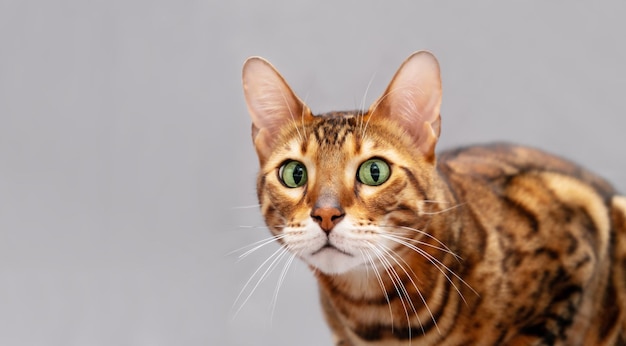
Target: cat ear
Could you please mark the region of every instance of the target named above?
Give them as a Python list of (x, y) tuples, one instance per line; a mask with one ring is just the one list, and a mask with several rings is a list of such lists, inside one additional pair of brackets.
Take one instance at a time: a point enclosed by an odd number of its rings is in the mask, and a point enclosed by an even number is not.
[(442, 92), (439, 65), (436, 58), (430, 53), (426, 51), (419, 51), (408, 57), (397, 71), (385, 92), (370, 108), (371, 116), (388, 118), (393, 120), (405, 129), (414, 141), (418, 149), (429, 159), (434, 159), (434, 150), (440, 131), (440, 109)]
[(244, 64), (242, 76), (244, 93), (249, 113), (252, 120), (252, 137), (261, 162), (265, 161), (275, 146), (281, 128), (289, 123), (296, 127), (304, 119), (312, 116), (308, 107), (298, 98), (275, 68), (266, 60), (260, 57), (249, 57)]

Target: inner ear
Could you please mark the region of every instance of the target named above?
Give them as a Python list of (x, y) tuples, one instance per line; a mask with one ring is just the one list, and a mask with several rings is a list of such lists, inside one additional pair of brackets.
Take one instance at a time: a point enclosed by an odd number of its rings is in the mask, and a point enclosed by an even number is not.
[(302, 122), (309, 120), (312, 115), (308, 107), (294, 93), (277, 70), (265, 59), (258, 57), (251, 57), (244, 63), (242, 75), (244, 94), (250, 116), (252, 120), (252, 137), (260, 159), (263, 163), (274, 149), (282, 128), (286, 126), (301, 126)]
[(426, 51), (420, 51), (413, 54), (406, 59), (395, 74), (385, 92), (370, 108), (370, 113), (373, 118), (385, 118), (396, 122), (410, 137), (420, 151), (428, 158), (434, 158), (434, 151), (440, 130), (440, 110), (442, 93), (439, 64), (435, 56)]

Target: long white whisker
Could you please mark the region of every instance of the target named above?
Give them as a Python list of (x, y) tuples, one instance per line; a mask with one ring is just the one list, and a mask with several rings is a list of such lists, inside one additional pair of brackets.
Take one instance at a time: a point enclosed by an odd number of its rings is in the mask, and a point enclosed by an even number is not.
[(268, 228), (268, 226), (264, 225), (260, 226), (250, 225), (239, 225), (236, 227), (244, 229), (257, 229)]
[(421, 200), (421, 202), (425, 203), (442, 204), (447, 204), (452, 203), (451, 201), (447, 201), (429, 200)]
[(412, 231), (416, 232), (433, 240), (450, 252), (452, 253), (454, 252), (445, 245), (445, 244), (435, 237), (429, 233), (418, 229), (406, 226), (383, 225), (382, 225), (379, 225), (379, 227), (396, 228), (398, 228)]
[[(365, 254), (363, 250), (364, 249), (358, 248), (359, 252), (360, 252), (361, 256), (363, 259), (363, 263), (367, 263), (367, 258), (366, 260)], [(369, 281), (369, 265), (365, 265), (366, 273), (366, 281), (370, 282)]]
[[(269, 226), (265, 225), (238, 225), (237, 227), (241, 229), (269, 229)], [(288, 227), (285, 225), (274, 225), (271, 227), (280, 228), (278, 229)]]
[(461, 203), (454, 206), (444, 209), (434, 212), (421, 212), (422, 215), (435, 215), (447, 212), (454, 209), (458, 208), (465, 205), (467, 203)]
[[(407, 300), (408, 303), (417, 319), (423, 334), (425, 334), (424, 328), (416, 308), (410, 296), (406, 287), (402, 284), (402, 281), (395, 269), (393, 269), (394, 274), (399, 283), (402, 288), (402, 291)], [(381, 244), (377, 244), (380, 250), (395, 262), (400, 268), (408, 276), (410, 280), (413, 284), (415, 288), (419, 291), (412, 278), (402, 264), (396, 259), (392, 250), (385, 246)], [(407, 318), (407, 329), (409, 333), (409, 343), (411, 343), (411, 325), (410, 318), (406, 310)], [(392, 264), (389, 262), (390, 266)]]
[(239, 303), (243, 293), (253, 279), (264, 266), (271, 260), (272, 261), (264, 272), (263, 272), (250, 292), (240, 305), (234, 314), (233, 318), (235, 318), (251, 297), (260, 284), (275, 267), (277, 262), (281, 259), (288, 250), (284, 247), (280, 247), (261, 264), (246, 283), (235, 300), (234, 305)]
[(272, 306), (270, 318), (270, 321), (273, 321), (274, 314), (276, 307), (278, 299), (278, 295), (281, 287), (284, 281), (288, 271), (293, 261), (296, 256), (296, 253), (292, 253), (290, 257), (287, 260), (281, 272), (275, 289), (274, 294), (271, 305)]
[(305, 96), (303, 103), (304, 103), (301, 114), (301, 124), (304, 135), (305, 140), (308, 141), (309, 137), (309, 136), (306, 131), (305, 123), (304, 121), (305, 111), (307, 108), (306, 103), (307, 105), (308, 94), (308, 92)]
[[(369, 252), (365, 251), (364, 250), (364, 254), (366, 255), (380, 286), (386, 300), (388, 304), (392, 329), (393, 329), (394, 322), (394, 318), (391, 304), (388, 293), (387, 292), (381, 275), (374, 261)], [(365, 244), (369, 246), (371, 249), (372, 245), (366, 242)]]
[[(409, 333), (409, 339), (411, 338), (410, 319), (406, 303), (405, 302), (403, 296), (407, 298), (410, 302), (410, 297), (408, 296), (408, 292), (406, 292), (406, 288), (402, 285), (402, 281), (390, 262), (386, 259), (382, 250), (373, 244), (368, 243), (376, 256), (383, 265), (383, 268), (387, 273), (397, 293), (404, 310), (407, 321), (407, 326)], [(393, 323), (392, 328), (393, 330)]]
[(232, 207), (232, 209), (244, 209), (259, 208), (260, 206), (260, 204), (254, 204), (256, 205), (252, 205), (242, 206)]
[(430, 254), (424, 250), (414, 245), (402, 240), (389, 238), (391, 240), (407, 247), (415, 251), (421, 255), (425, 258), (432, 264), (444, 275), (447, 280), (455, 289), (466, 305), (468, 304), (463, 295), (458, 288), (451, 279), (444, 271), (441, 267), (445, 268), (448, 272), (458, 279), (478, 296), (480, 295), (465, 281), (458, 275), (438, 259)]
[(365, 111), (365, 104), (368, 92), (374, 79), (376, 75), (376, 72), (374, 72), (371, 77), (368, 83), (361, 101), (360, 107), (359, 109), (361, 114), (360, 118), (359, 129), (363, 134), (363, 125), (364, 121), (363, 119), (363, 115)]
[[(264, 224), (262, 225), (238, 225), (237, 228), (240, 229), (270, 229), (270, 227)], [(272, 227), (274, 227), (278, 229), (282, 229), (288, 226), (286, 225), (272, 225)]]
[(286, 96), (282, 90), (281, 88), (281, 94), (289, 112), (292, 120), (292, 124), (293, 124), (299, 136), (301, 142), (305, 141), (304, 140), (302, 135), (297, 125), (297, 123), (292, 109), (288, 101), (287, 100)]
[(369, 112), (370, 116), (368, 119), (362, 132), (362, 137), (365, 138), (367, 128), (371, 119), (372, 119), (375, 112), (382, 102), (382, 101), (393, 93), (397, 92), (403, 89), (411, 89), (408, 87), (404, 88), (397, 88), (390, 91), (378, 99), (373, 107), (370, 113)]
[(266, 245), (270, 244), (276, 241), (285, 237), (285, 234), (281, 234), (279, 235), (273, 236), (257, 241), (253, 243), (232, 251), (226, 255), (230, 255), (244, 250), (250, 248), (250, 249), (238, 256), (238, 260), (242, 259)]
[(449, 254), (453, 256), (458, 260), (462, 260), (462, 258), (458, 255), (449, 249), (430, 244), (430, 243), (425, 242), (415, 239), (407, 237), (401, 236), (385, 231), (379, 235), (386, 238), (389, 237), (400, 239), (421, 245), (436, 249)]
[(418, 247), (403, 241), (395, 240), (397, 242), (401, 244), (410, 248), (419, 253), (438, 269), (444, 276), (447, 280), (454, 288), (462, 299), (466, 305), (468, 304), (463, 295), (457, 286), (450, 277), (441, 267), (445, 268), (446, 270), (466, 285), (473, 290), (469, 285), (448, 267), (435, 257), (423, 250)]
[[(416, 290), (421, 300), (429, 314), (438, 332), (441, 336), (441, 331), (432, 312), (420, 290), (417, 285), (413, 279), (413, 277), (417, 278), (418, 277), (410, 265), (406, 261), (405, 259), (390, 248), (382, 244), (379, 244), (389, 251), (392, 258), (400, 267), (406, 274), (411, 282), (413, 286)], [(416, 312), (416, 316), (421, 327), (423, 333), (425, 333), (424, 329), (418, 314)], [(401, 264), (400, 264), (396, 258), (398, 258), (406, 265), (406, 268)], [(411, 273), (410, 275), (406, 269), (408, 267)]]

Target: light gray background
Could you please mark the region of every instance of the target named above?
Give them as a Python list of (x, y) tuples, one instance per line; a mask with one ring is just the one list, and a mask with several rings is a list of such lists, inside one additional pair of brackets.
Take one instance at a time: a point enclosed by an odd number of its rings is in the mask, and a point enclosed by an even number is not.
[(460, 2), (456, 5), (438, 1), (309, 1), (38, 1), (0, 0), (0, 345), (325, 345), (331, 340), (318, 308), (315, 284), (305, 266), (296, 262), (289, 271), (273, 314), (271, 301), (282, 264), (256, 291), (235, 318), (232, 306), (241, 288), (265, 258), (278, 248), (273, 244), (241, 261), (229, 252), (267, 236), (256, 208), (241, 208), (256, 204), (254, 185), (257, 162), (249, 137), (250, 126), (240, 86), (240, 69), (245, 57), (258, 54), (271, 60), (315, 112), (357, 108), (371, 79), (372, 84), (366, 99), (369, 105), (383, 90), (400, 63), (414, 50), (429, 49), (439, 57), (443, 73), (444, 95), (441, 147), (503, 139), (533, 145), (570, 157), (608, 178), (626, 192), (625, 128), (626, 58), (624, 1), (594, 5), (570, 1)]

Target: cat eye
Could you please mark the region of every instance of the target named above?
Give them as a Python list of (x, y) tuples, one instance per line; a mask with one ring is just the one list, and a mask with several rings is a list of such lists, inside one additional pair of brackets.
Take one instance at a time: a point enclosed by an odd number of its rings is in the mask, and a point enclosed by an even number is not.
[(382, 184), (387, 181), (390, 175), (390, 169), (388, 164), (384, 161), (380, 159), (370, 159), (361, 164), (358, 171), (357, 176), (358, 181), (364, 184), (372, 186), (377, 186)]
[(288, 161), (280, 167), (279, 172), (279, 177), (283, 184), (290, 188), (294, 188), (303, 186), (307, 181), (307, 174), (306, 167), (301, 162), (295, 161)]

